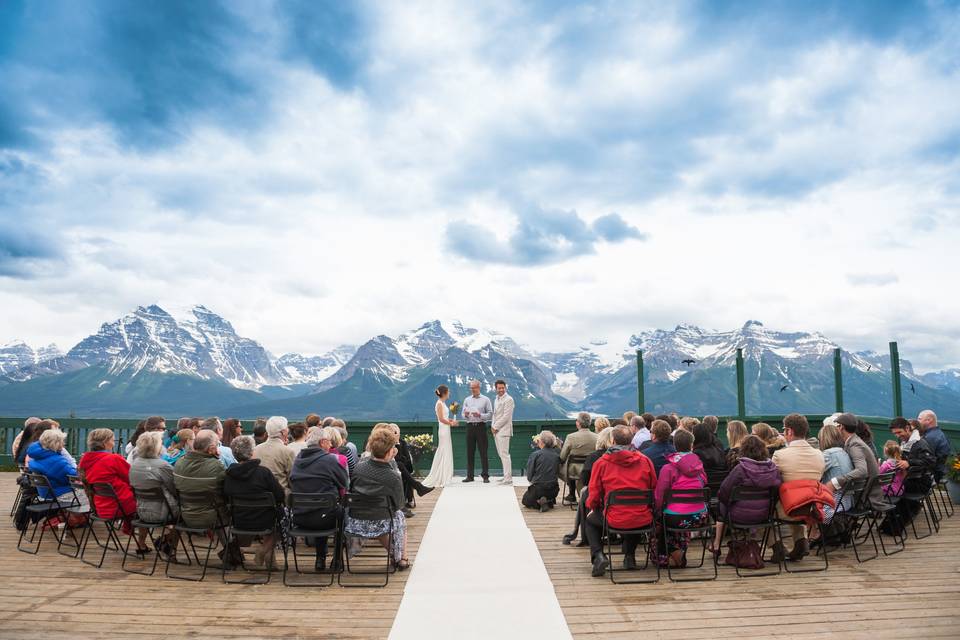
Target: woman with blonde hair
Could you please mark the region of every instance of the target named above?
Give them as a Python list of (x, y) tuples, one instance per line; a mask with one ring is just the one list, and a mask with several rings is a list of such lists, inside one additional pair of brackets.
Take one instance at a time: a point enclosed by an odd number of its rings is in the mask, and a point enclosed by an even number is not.
[(594, 431), (599, 434), (605, 429), (611, 427), (610, 421), (607, 417), (601, 416), (594, 419)]
[[(588, 546), (583, 523), (586, 516), (585, 506), (588, 495), (588, 488), (593, 465), (602, 457), (613, 444), (613, 427), (609, 426), (608, 420), (607, 425), (600, 430), (597, 438), (595, 451), (588, 455), (583, 465), (580, 478), (583, 489), (580, 494), (573, 532), (563, 536), (562, 543), (569, 546), (580, 534), (580, 541), (576, 546), (581, 547)], [(594, 424), (598, 423), (601, 419), (606, 421), (606, 418), (598, 418)]]
[(728, 443), (728, 447), (725, 456), (728, 469), (732, 469), (738, 463), (740, 455), (740, 446), (744, 438), (751, 434), (748, 431), (745, 423), (739, 420), (730, 420), (727, 425), (726, 431)]
[[(853, 470), (853, 462), (843, 447), (844, 441), (841, 435), (839, 426), (834, 421), (825, 421), (818, 435), (819, 446), (823, 455), (825, 465), (823, 474), (821, 478), (821, 483), (829, 483), (833, 478), (845, 476)], [(828, 505), (824, 505), (824, 524), (829, 524), (832, 520), (835, 510)], [(838, 508), (841, 503), (845, 509), (852, 507), (852, 497), (848, 495), (838, 497)]]

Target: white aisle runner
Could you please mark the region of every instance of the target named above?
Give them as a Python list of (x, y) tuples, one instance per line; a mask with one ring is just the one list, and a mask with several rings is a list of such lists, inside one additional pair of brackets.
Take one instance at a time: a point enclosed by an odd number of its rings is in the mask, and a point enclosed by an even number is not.
[(391, 640), (404, 640), (485, 638), (492, 640), (506, 640), (512, 638), (561, 640), (572, 637), (530, 530), (526, 526), (513, 488), (478, 482), (471, 484), (455, 483), (444, 489), (435, 507), (421, 543), (390, 636)]

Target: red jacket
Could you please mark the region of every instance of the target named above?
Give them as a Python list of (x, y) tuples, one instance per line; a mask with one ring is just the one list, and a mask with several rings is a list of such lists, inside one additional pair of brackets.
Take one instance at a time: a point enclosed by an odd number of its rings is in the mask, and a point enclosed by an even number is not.
[[(120, 501), (125, 515), (131, 517), (136, 515), (136, 501), (129, 480), (130, 465), (121, 455), (105, 451), (89, 451), (82, 456), (78, 466), (87, 484), (91, 485), (95, 483), (108, 483), (112, 486)], [(93, 501), (98, 515), (107, 518), (118, 517), (116, 503), (110, 499), (96, 496)]]
[[(602, 456), (593, 464), (588, 491), (587, 509), (601, 511), (605, 504), (607, 494), (613, 491), (623, 489), (646, 490), (655, 491), (657, 479), (652, 461), (640, 452), (623, 449), (618, 449)], [(653, 521), (653, 513), (647, 505), (612, 505), (606, 516), (612, 527), (625, 529), (647, 526)]]
[(824, 521), (824, 505), (828, 505), (832, 508), (836, 507), (835, 499), (831, 485), (823, 484), (816, 480), (809, 479), (807, 480), (795, 480), (781, 483), (779, 491), (781, 507), (787, 516), (805, 521), (808, 526)]

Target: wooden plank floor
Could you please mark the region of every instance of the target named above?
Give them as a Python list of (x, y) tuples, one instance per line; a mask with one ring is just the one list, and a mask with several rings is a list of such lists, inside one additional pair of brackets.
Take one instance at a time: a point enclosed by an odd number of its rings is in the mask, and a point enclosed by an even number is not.
[[(738, 579), (732, 567), (721, 566), (718, 581), (680, 584), (668, 582), (665, 570), (658, 585), (613, 585), (608, 578), (591, 578), (588, 549), (562, 545), (562, 537), (572, 529), (574, 514), (567, 508), (557, 508), (547, 513), (523, 509), (526, 522), (532, 531), (574, 638), (695, 638), (762, 637), (819, 638), (834, 635), (845, 638), (960, 638), (960, 512), (944, 521), (940, 533), (924, 540), (908, 539), (906, 552), (857, 565), (851, 549), (830, 553), (829, 572)], [(524, 490), (517, 488), (518, 499)]]
[[(38, 639), (67, 638), (134, 638), (141, 640), (181, 637), (216, 640), (246, 638), (386, 638), (395, 617), (409, 571), (392, 575), (387, 588), (284, 588), (277, 573), (270, 585), (224, 585), (217, 571), (200, 583), (168, 579), (162, 575), (162, 565), (152, 578), (122, 572), (118, 553), (109, 554), (102, 570), (58, 554), (51, 536), (45, 536), (41, 553), (35, 556), (16, 551), (17, 533), (9, 520), (0, 526), (0, 638)], [(416, 517), (408, 521), (408, 555), (415, 563), (417, 550), (440, 489), (419, 500)], [(15, 473), (0, 473), (0, 505), (7, 514), (15, 494)]]

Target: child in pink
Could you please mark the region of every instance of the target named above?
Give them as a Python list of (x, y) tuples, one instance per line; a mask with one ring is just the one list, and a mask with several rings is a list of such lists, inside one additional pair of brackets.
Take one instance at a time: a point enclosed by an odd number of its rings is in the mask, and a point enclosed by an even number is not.
[[(897, 464), (901, 459), (901, 451), (899, 443), (893, 440), (887, 440), (884, 445), (884, 454), (887, 458), (878, 469), (881, 474), (897, 469)], [(888, 496), (899, 496), (902, 492), (904, 479), (906, 475), (906, 470), (901, 469), (896, 472), (892, 483), (884, 488), (884, 494)]]

